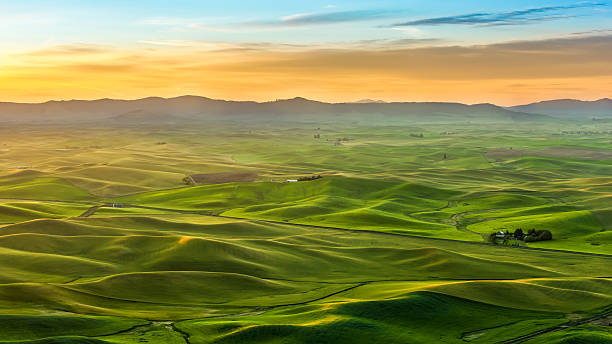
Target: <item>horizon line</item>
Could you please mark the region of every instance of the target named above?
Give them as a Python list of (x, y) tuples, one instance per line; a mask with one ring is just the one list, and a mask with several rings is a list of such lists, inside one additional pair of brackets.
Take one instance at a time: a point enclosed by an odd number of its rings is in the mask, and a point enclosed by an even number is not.
[(161, 99), (168, 100), (189, 97), (199, 98), (217, 101), (234, 102), (249, 102), (261, 104), (300, 99), (315, 102), (326, 104), (389, 104), (412, 103), (431, 103), (454, 104), (461, 104), (470, 106), (487, 104), (505, 108), (555, 101), (570, 101), (595, 102), (605, 100), (609, 100), (612, 98), (606, 97), (592, 100), (575, 98), (559, 98), (540, 100), (528, 103), (523, 103), (507, 106), (498, 105), (491, 102), (482, 102), (469, 104), (456, 101), (430, 101), (424, 100), (418, 101), (414, 100), (410, 101), (387, 101), (380, 99), (375, 99), (367, 98), (350, 101), (330, 102), (307, 98), (301, 96), (297, 96), (290, 98), (278, 98), (274, 100), (263, 101), (231, 99), (226, 99), (212, 98), (200, 95), (190, 94), (166, 97), (160, 96), (151, 96), (140, 98), (110, 98), (74, 99), (53, 99), (37, 102), (28, 102), (0, 101), (0, 104), (33, 105), (41, 105), (56, 102), (78, 102), (113, 101), (136, 101), (150, 99)]

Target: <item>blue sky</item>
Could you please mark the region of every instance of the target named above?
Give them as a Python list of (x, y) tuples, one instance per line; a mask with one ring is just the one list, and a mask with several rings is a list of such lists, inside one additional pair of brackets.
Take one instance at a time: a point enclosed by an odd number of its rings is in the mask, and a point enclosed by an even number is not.
[[(3, 14), (0, 14), (0, 44), (12, 49), (36, 47), (42, 45), (84, 43), (131, 45), (144, 42), (193, 41), (306, 44), (345, 43), (366, 40), (394, 40), (407, 38), (426, 39), (455, 44), (475, 44), (511, 40), (539, 39), (595, 30), (612, 29), (612, 9), (605, 1), (443, 1), (267, 1), (116, 1), (1, 1)], [(530, 12), (513, 16), (516, 11)]]

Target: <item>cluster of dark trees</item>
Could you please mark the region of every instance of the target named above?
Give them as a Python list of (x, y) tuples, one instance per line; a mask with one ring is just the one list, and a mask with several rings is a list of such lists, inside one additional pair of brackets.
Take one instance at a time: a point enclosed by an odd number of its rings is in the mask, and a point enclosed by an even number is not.
[(322, 178), (322, 176), (320, 175), (315, 175), (311, 176), (301, 177), (296, 180), (300, 181), (310, 181)]
[(489, 240), (493, 243), (497, 243), (497, 239), (501, 239), (505, 242), (512, 239), (526, 242), (530, 242), (545, 241), (552, 240), (552, 233), (547, 230), (540, 230), (530, 229), (525, 232), (522, 228), (517, 228), (514, 233), (507, 230), (504, 232), (494, 232), (489, 236)]
[[(530, 229), (527, 234), (526, 236), (525, 234), (522, 240), (525, 242), (545, 241), (552, 240), (552, 234), (550, 231), (546, 230), (540, 230)], [(520, 228), (516, 230), (520, 230)]]
[(314, 137), (316, 139), (320, 139), (320, 134), (315, 134)]
[(421, 132), (421, 134), (417, 134), (411, 133), (410, 136), (413, 137), (420, 138), (424, 138), (424, 136)]

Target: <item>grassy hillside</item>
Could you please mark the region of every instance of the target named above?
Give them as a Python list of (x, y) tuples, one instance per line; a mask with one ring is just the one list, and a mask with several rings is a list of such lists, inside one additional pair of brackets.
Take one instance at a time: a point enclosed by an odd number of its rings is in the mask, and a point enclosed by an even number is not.
[(0, 215), (2, 218), (3, 223), (14, 223), (43, 218), (56, 218), (75, 217), (84, 213), (92, 205), (84, 204), (47, 202), (33, 201), (20, 201), (0, 200)]
[[(488, 343), (507, 340), (561, 325), (568, 327), (530, 339), (534, 343), (606, 342), (610, 334), (602, 319), (573, 324), (608, 311), (612, 301), (611, 258), (612, 184), (607, 123), (500, 125), (398, 123), (278, 123), (244, 124), (228, 121), (194, 128), (162, 127), (69, 128), (25, 126), (0, 129), (0, 259), (0, 299), (0, 343), (93, 343), (97, 344), (172, 343), (368, 343), (385, 341), (391, 343)], [(552, 231), (552, 241), (527, 243), (529, 250), (485, 243), (482, 234), (520, 228)], [(209, 185), (187, 185), (183, 179), (190, 175), (224, 177), (239, 174), (253, 176), (251, 183), (223, 179)], [(285, 180), (321, 174), (321, 179), (289, 183)]]
[[(61, 317), (63, 312), (178, 321), (174, 326), (189, 334), (191, 343), (206, 343), (217, 337), (221, 341), (249, 340), (260, 342), (279, 335), (298, 342), (311, 338), (334, 338), (341, 332), (340, 341), (359, 335), (366, 340), (388, 335), (390, 340), (400, 342), (411, 336), (427, 342), (432, 332), (422, 325), (425, 318), (403, 319), (410, 314), (433, 312), (430, 321), (448, 322), (442, 341), (451, 343), (465, 331), (472, 332), (504, 325), (506, 336), (564, 322), (564, 313), (593, 311), (611, 303), (612, 281), (598, 278), (607, 272), (609, 258), (595, 257), (584, 260), (569, 254), (519, 251), (509, 248), (393, 237), (372, 233), (348, 233), (341, 235), (330, 230), (266, 224), (196, 215), (144, 215), (103, 215), (63, 220), (43, 220), (53, 224), (46, 233), (31, 233), (34, 228), (45, 228), (28, 222), (3, 228), (11, 233), (1, 237), (0, 246), (5, 259), (22, 262), (3, 272), (5, 280), (0, 284), (0, 311), (4, 314), (21, 314), (36, 318), (42, 308)], [(165, 338), (180, 338), (180, 332), (154, 324), (123, 334), (117, 334), (117, 338), (152, 338), (154, 332)], [(447, 307), (457, 302), (458, 306), (448, 314), (438, 314), (442, 303)], [(251, 314), (232, 321), (232, 314)], [(99, 338), (113, 343), (115, 335)], [(487, 330), (491, 339), (502, 334)], [(474, 316), (497, 320), (491, 324)], [(381, 331), (360, 332), (373, 326)], [(414, 312), (404, 310), (415, 301)], [(508, 314), (508, 319), (486, 314)], [(193, 316), (202, 320), (180, 322)], [(72, 334), (58, 331), (58, 336)], [(373, 313), (371, 307), (383, 309)], [(223, 321), (216, 317), (231, 316)], [(483, 308), (477, 312), (472, 305)], [(514, 313), (499, 308), (512, 309)]]
[(58, 178), (43, 177), (40, 173), (25, 171), (21, 171), (0, 177), (0, 197), (5, 198), (55, 200), (84, 200), (92, 198), (86, 191), (74, 186), (66, 181)]
[(578, 343), (591, 344), (608, 344), (612, 343), (612, 331), (608, 328), (610, 327), (587, 325), (582, 326), (567, 330), (560, 331), (544, 335), (538, 338), (525, 342), (531, 344), (542, 344), (546, 343), (557, 344)]
[(534, 247), (601, 253), (610, 253), (609, 244), (610, 237), (603, 226), (607, 212), (596, 208), (608, 206), (601, 202), (589, 211), (579, 200), (586, 196), (579, 192), (574, 193), (557, 189), (553, 191), (521, 190), (478, 191), (474, 192), (438, 188), (413, 183), (329, 176), (313, 181), (290, 183), (267, 182), (251, 183), (231, 183), (154, 192), (125, 197), (117, 201), (131, 204), (243, 218), (353, 229), (370, 230), (467, 241), (482, 241), (481, 235), (501, 230), (531, 229), (550, 230), (553, 234), (555, 241), (529, 244)]
[(13, 341), (38, 340), (50, 337), (56, 337), (76, 335), (85, 336), (102, 336), (133, 328), (133, 327), (147, 324), (148, 322), (141, 320), (108, 317), (58, 316), (38, 316), (16, 315), (0, 315), (0, 330), (2, 334), (2, 341)]
[(476, 235), (456, 231), (453, 227), (447, 224), (423, 221), (411, 216), (411, 213), (447, 207), (449, 197), (458, 196), (458, 192), (428, 187), (422, 185), (392, 181), (380, 181), (364, 179), (351, 179), (339, 177), (329, 177), (313, 181), (296, 183), (232, 183), (149, 193), (123, 198), (118, 201), (129, 203), (218, 214), (226, 216), (250, 218), (304, 224), (395, 232), (443, 238), (478, 239)]
[[(188, 321), (177, 324), (180, 329), (192, 333), (192, 340), (201, 343), (269, 343), (281, 341), (287, 343), (312, 343), (323, 342), (346, 343), (366, 343), (383, 339), (391, 343), (422, 342), (462, 343), (465, 337), (476, 343), (485, 343), (503, 338), (513, 331), (529, 330), (543, 324), (554, 324), (560, 322), (559, 315), (552, 313), (528, 312), (503, 308), (429, 292), (417, 292), (398, 299), (378, 301), (354, 302), (323, 306), (297, 307), (269, 312), (265, 316), (255, 317), (251, 316), (210, 321)], [(471, 333), (488, 328), (479, 336)]]

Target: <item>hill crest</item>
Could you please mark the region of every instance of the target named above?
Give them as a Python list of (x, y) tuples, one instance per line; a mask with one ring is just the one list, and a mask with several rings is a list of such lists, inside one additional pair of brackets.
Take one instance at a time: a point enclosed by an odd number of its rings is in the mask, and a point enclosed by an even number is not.
[(529, 115), (489, 103), (469, 105), (449, 102), (391, 102), (329, 103), (298, 97), (265, 102), (222, 100), (192, 95), (186, 95), (172, 98), (150, 97), (132, 100), (113, 99), (48, 101), (43, 103), (0, 103), (0, 121), (5, 122), (81, 122), (136, 121), (143, 124), (164, 122), (170, 119), (174, 122), (189, 122), (207, 120), (223, 120), (230, 119), (251, 120), (318, 121), (346, 119), (357, 120), (367, 120), (381, 116), (395, 122), (405, 120), (421, 122), (457, 121), (468, 122), (477, 120), (498, 121), (507, 121), (546, 120), (547, 116), (537, 115)]
[(609, 98), (602, 98), (602, 99), (591, 101), (586, 101), (574, 99), (565, 99), (549, 100), (511, 107), (507, 108), (513, 111), (536, 114), (545, 114), (563, 118), (582, 119), (593, 117), (599, 117), (612, 118), (612, 100)]

